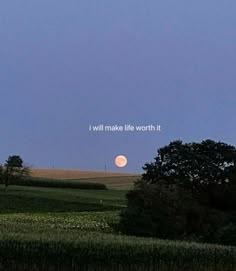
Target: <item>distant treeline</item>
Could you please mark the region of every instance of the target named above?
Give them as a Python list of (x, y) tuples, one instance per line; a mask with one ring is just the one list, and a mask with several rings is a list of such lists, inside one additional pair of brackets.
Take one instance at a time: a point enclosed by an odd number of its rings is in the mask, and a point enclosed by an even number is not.
[(26, 186), (40, 187), (59, 188), (81, 189), (100, 190), (105, 190), (107, 189), (106, 185), (100, 183), (96, 183), (82, 182), (75, 180), (62, 180), (54, 179), (40, 178), (30, 177), (26, 177), (22, 179), (12, 179), (10, 182), (11, 185)]

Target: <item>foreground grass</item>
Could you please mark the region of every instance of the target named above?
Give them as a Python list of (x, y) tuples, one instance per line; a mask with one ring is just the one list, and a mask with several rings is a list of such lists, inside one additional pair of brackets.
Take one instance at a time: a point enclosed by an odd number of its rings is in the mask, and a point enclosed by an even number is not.
[(212, 245), (173, 241), (166, 241), (148, 238), (140, 238), (121, 235), (116, 229), (119, 222), (119, 213), (125, 206), (126, 202), (125, 197), (126, 191), (112, 190), (87, 190), (10, 186), (7, 192), (0, 188), (0, 270), (60, 270), (117, 271), (125, 270), (144, 271), (148, 270), (167, 271), (236, 271), (236, 248)]
[(204, 271), (234, 271), (236, 267), (236, 249), (231, 247), (204, 245), (192, 243), (178, 242), (157, 240), (146, 238), (139, 238), (122, 236), (107, 234), (77, 232), (72, 234), (68, 233), (53, 232), (49, 235), (39, 234), (37, 236), (30, 234), (8, 234), (0, 235), (0, 262), (5, 270), (16, 270), (20, 265), (21, 270), (124, 270), (146, 270), (175, 271), (179, 270)]

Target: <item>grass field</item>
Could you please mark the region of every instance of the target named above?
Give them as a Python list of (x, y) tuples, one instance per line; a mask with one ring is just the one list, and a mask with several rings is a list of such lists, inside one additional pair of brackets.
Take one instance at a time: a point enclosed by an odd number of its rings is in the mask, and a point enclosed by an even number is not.
[(120, 209), (125, 206), (125, 197), (126, 191), (122, 190), (85, 190), (73, 189), (51, 188), (32, 187), (16, 186), (10, 186), (7, 193), (4, 192), (3, 185), (2, 187), (0, 197), (0, 213), (17, 213), (21, 212), (28, 213), (38, 213), (73, 212), (91, 211), (114, 210)]
[[(127, 190), (119, 189), (98, 190), (89, 190), (40, 187), (10, 186), (6, 193), (4, 188), (1, 184), (0, 189), (0, 270), (64, 270), (111, 271), (115, 270), (120, 271), (126, 270), (149, 271), (153, 270), (162, 271), (236, 271), (236, 248), (174, 241), (169, 241), (147, 238), (140, 238), (121, 235), (118, 228), (120, 211), (126, 206), (126, 196)], [(93, 179), (99, 182), (100, 178), (106, 178), (93, 176)]]

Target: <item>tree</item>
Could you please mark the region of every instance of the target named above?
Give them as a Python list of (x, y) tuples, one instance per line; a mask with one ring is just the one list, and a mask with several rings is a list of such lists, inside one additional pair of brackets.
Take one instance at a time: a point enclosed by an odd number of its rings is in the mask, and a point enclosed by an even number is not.
[[(179, 140), (170, 142), (170, 144), (157, 150), (157, 155), (151, 163), (146, 163), (143, 167), (144, 171), (142, 178), (136, 181), (134, 189), (128, 192), (127, 196), (127, 206), (123, 211), (121, 215), (121, 230), (129, 234), (145, 236), (151, 236), (163, 238), (191, 239), (212, 242), (224, 243), (224, 236), (231, 236), (233, 231), (236, 237), (236, 196), (236, 151), (235, 147), (221, 142), (217, 142), (208, 139), (199, 143), (184, 143)], [(232, 227), (227, 227), (228, 223), (232, 223)], [(224, 230), (224, 235), (220, 234), (222, 229)], [(235, 245), (235, 238), (233, 244)]]
[(236, 151), (235, 147), (221, 142), (216, 142), (209, 139), (198, 143), (184, 143), (179, 140), (171, 142), (166, 146), (159, 149), (158, 148), (157, 155), (154, 159), (155, 161), (150, 163), (146, 163), (143, 168), (145, 172), (142, 176), (141, 182), (150, 183), (157, 183), (162, 180), (169, 184), (174, 184), (176, 183), (190, 186), (193, 192), (201, 190), (206, 190), (210, 193), (215, 186), (219, 184), (226, 184), (233, 182), (232, 173), (235, 169), (236, 165)]
[(22, 158), (18, 155), (11, 155), (13, 156), (9, 156), (4, 165), (5, 166), (2, 166), (0, 171), (2, 176), (2, 179), (5, 184), (5, 190), (7, 190), (8, 186), (10, 181), (16, 181), (24, 177), (29, 175), (29, 167), (23, 164), (23, 162)]

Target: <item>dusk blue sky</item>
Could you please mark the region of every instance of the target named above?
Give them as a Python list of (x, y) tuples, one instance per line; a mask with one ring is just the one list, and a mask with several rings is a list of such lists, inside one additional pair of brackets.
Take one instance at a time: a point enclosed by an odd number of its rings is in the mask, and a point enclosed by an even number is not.
[[(153, 160), (157, 149), (178, 138), (186, 142), (199, 141), (209, 138), (236, 145), (236, 0), (185, 1), (127, 0), (116, 1), (106, 0), (97, 1), (93, 0), (58, 0), (42, 1), (29, 0), (0, 2), (0, 72), (1, 114), (0, 159), (2, 163), (11, 154), (20, 154), (25, 162), (36, 167), (52, 167), (103, 170), (106, 163), (107, 170), (133, 172), (142, 172), (142, 167), (145, 162)], [(125, 125), (161, 124), (161, 132), (105, 133), (89, 133), (89, 124)], [(117, 154), (125, 154), (128, 158), (128, 165), (122, 169), (115, 167), (113, 160)]]

